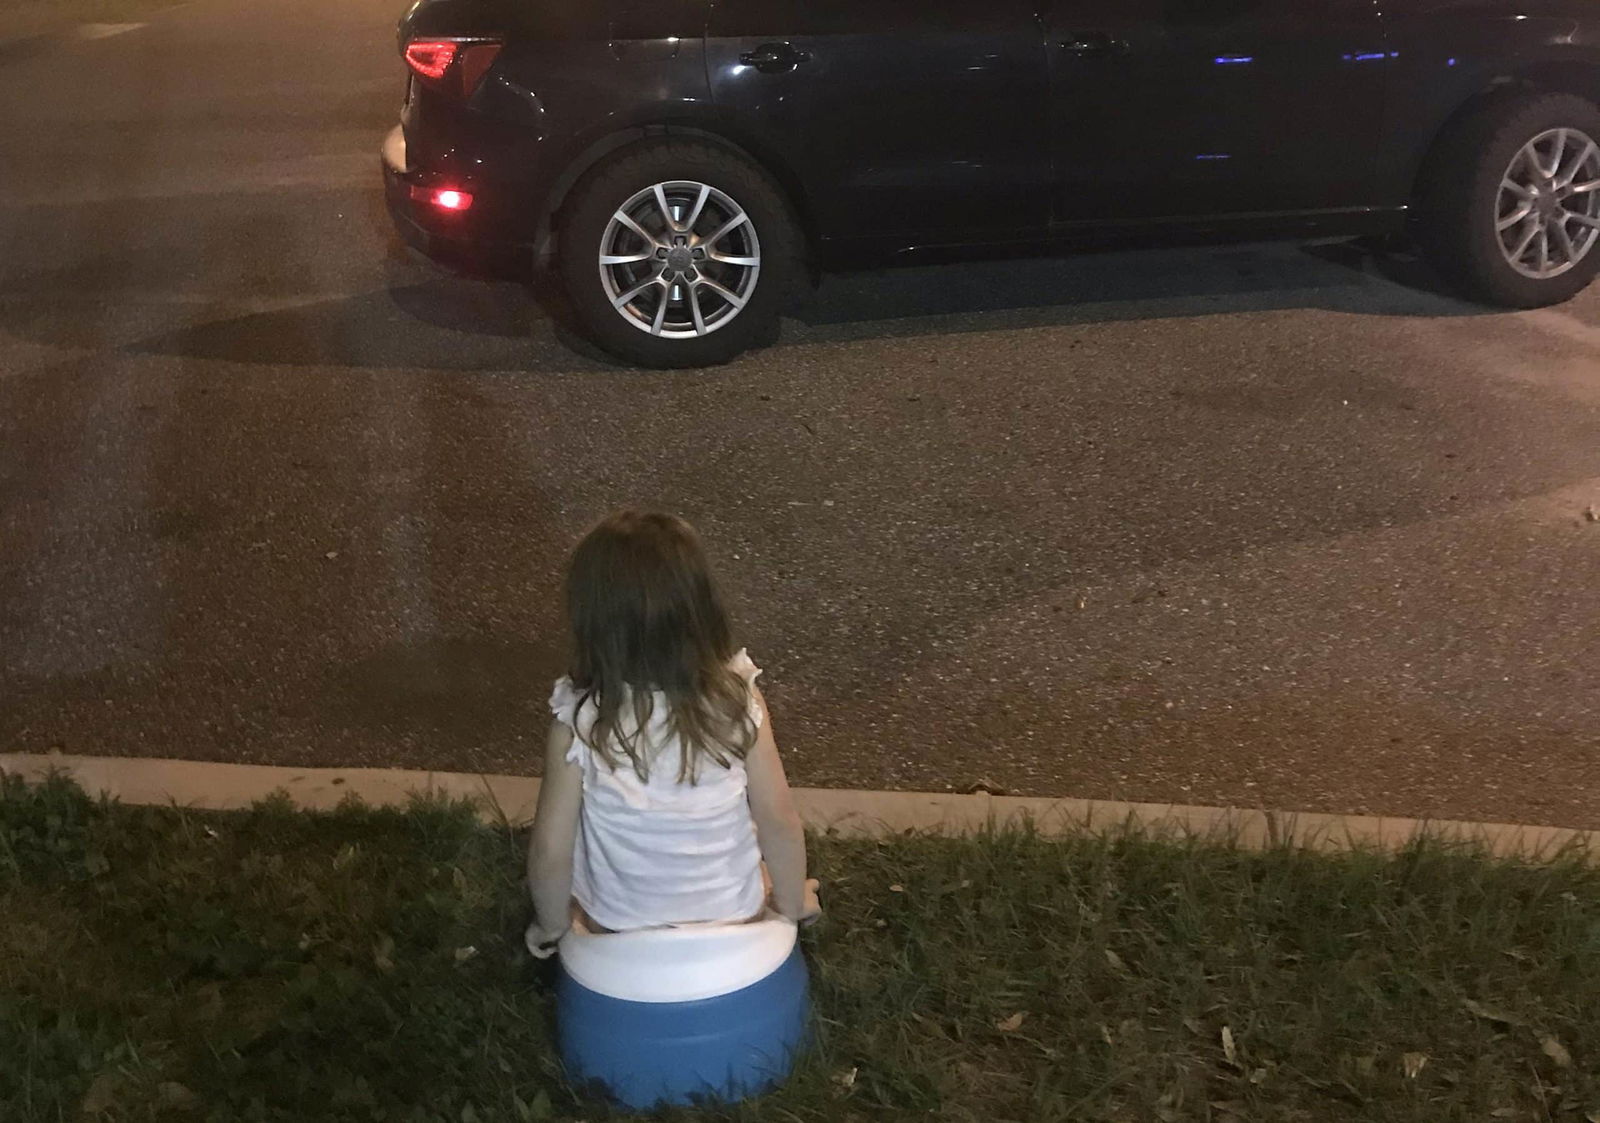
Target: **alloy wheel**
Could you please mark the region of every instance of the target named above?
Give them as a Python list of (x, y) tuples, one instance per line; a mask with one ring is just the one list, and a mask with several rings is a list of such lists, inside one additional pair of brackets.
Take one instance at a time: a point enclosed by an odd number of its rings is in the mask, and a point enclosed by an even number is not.
[(602, 234), (598, 258), (599, 272), (608, 302), (632, 325), (651, 336), (692, 339), (715, 332), (735, 319), (753, 296), (762, 265), (758, 235), (748, 213), (724, 192), (695, 181), (668, 181), (640, 190), (615, 211)]
[(1600, 229), (1600, 146), (1584, 132), (1568, 128), (1553, 128), (1537, 135), (1516, 152), (1503, 176), (1496, 200), (1496, 231), (1503, 258), (1521, 275), (1537, 280), (1550, 279), (1569, 271), (1593, 251)]

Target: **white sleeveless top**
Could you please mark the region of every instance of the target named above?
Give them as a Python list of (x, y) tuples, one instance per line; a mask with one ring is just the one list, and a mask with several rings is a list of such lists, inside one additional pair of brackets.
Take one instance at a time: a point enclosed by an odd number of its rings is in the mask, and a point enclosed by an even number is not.
[[(730, 756), (727, 769), (703, 756), (697, 763), (696, 783), (678, 782), (681, 742), (667, 727), (667, 705), (660, 695), (644, 743), (650, 765), (648, 781), (641, 781), (625, 758), (614, 770), (584, 742), (597, 715), (592, 701), (580, 704), (580, 694), (566, 676), (557, 681), (550, 699), (552, 715), (575, 731), (567, 759), (582, 768), (583, 798), (574, 855), (573, 895), (598, 924), (617, 931), (692, 923), (740, 922), (760, 913), (766, 899), (759, 847), (747, 796), (745, 762)], [(750, 683), (761, 673), (742, 649), (729, 665)], [(749, 713), (758, 727), (765, 717), (752, 693)], [(630, 721), (629, 706), (623, 705), (618, 720)]]

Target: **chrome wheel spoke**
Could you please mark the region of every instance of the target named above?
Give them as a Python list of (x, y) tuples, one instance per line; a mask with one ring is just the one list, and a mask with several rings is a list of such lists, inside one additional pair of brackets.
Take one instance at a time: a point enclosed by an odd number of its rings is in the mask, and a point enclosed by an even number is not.
[(641, 294), (651, 287), (660, 284), (660, 277), (652, 276), (612, 299), (613, 306), (619, 310), (623, 309)]
[(727, 265), (749, 268), (760, 266), (759, 257), (741, 256), (732, 256), (719, 254), (713, 251), (708, 254), (709, 259), (714, 262)]
[(1514, 165), (1519, 162), (1524, 163), (1527, 169), (1531, 170), (1533, 175), (1542, 177), (1542, 159), (1537, 151), (1537, 141), (1531, 141), (1520, 150), (1518, 155), (1514, 160)]
[(1519, 262), (1529, 250), (1540, 231), (1540, 226), (1536, 221), (1528, 225), (1526, 233), (1517, 244), (1516, 248), (1508, 253), (1508, 257), (1514, 262)]
[(665, 185), (657, 183), (653, 189), (653, 195), (658, 209), (669, 231), (674, 232), (680, 231), (681, 227), (674, 216), (665, 192)]
[(1575, 262), (1580, 256), (1563, 220), (1550, 224), (1549, 229), (1554, 232), (1556, 241), (1566, 263)]
[(1524, 185), (1514, 180), (1509, 175), (1502, 180), (1501, 189), (1510, 192), (1521, 200), (1531, 200), (1532, 192)]
[(691, 311), (696, 334), (704, 335), (707, 329), (699, 299), (699, 292), (700, 284), (690, 284), (688, 292), (688, 301)]
[(651, 325), (651, 334), (659, 336), (662, 329), (670, 302), (671, 290), (664, 287), (659, 300), (658, 306)]
[(707, 288), (719, 295), (734, 309), (741, 309), (747, 300), (708, 277), (702, 277), (699, 283), (700, 287)]
[(1600, 178), (1596, 178), (1582, 183), (1574, 183), (1569, 185), (1568, 190), (1569, 195), (1587, 194), (1600, 190)]
[(650, 251), (636, 254), (615, 255), (603, 254), (599, 257), (599, 263), (603, 266), (609, 266), (638, 263), (650, 260), (653, 255)]
[(633, 232), (645, 241), (648, 246), (655, 247), (661, 244), (659, 240), (636, 221), (624, 210), (620, 210), (613, 216), (614, 220)]
[(1542, 158), (1538, 162), (1537, 166), (1541, 175), (1546, 178), (1553, 178), (1559, 171), (1566, 145), (1568, 133), (1567, 129), (1556, 129), (1552, 148), (1552, 152), (1548, 169), (1544, 165)]
[(1547, 227), (1541, 226), (1538, 230), (1538, 243), (1537, 266), (1541, 274), (1548, 272), (1550, 264), (1550, 241)]
[(1564, 174), (1558, 174), (1556, 182), (1559, 188), (1569, 188), (1591, 157), (1597, 154), (1597, 147), (1593, 141), (1586, 139), (1577, 156), (1570, 162)]
[(692, 231), (702, 214), (711, 192), (711, 188), (707, 185), (701, 184), (696, 201), (689, 214), (682, 223), (680, 229), (684, 231)]
[(1574, 221), (1584, 226), (1593, 229), (1600, 229), (1600, 217), (1576, 212), (1567, 212), (1564, 222)]
[(701, 244), (709, 247), (715, 244), (722, 238), (748, 221), (748, 215), (741, 210), (731, 217), (711, 235), (701, 240)]
[(1533, 212), (1533, 203), (1525, 202), (1518, 207), (1515, 211), (1497, 221), (1497, 230), (1502, 232), (1526, 220)]

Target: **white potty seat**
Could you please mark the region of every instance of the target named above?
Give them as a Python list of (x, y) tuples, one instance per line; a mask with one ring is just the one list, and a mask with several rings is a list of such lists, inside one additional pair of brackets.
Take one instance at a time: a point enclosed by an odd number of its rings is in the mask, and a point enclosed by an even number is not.
[(796, 947), (797, 923), (768, 910), (759, 920), (741, 924), (702, 924), (598, 934), (590, 931), (578, 917), (558, 945), (562, 968), (578, 984), (601, 995), (625, 1001), (653, 1003), (690, 1002), (729, 994), (762, 981), (780, 968)]

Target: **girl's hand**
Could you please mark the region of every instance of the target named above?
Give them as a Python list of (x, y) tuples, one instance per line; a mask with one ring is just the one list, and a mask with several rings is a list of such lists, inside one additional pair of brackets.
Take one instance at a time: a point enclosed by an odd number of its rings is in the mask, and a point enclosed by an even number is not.
[(546, 959), (555, 953), (559, 940), (566, 933), (566, 928), (555, 930), (544, 928), (536, 918), (525, 930), (525, 943), (531, 955), (536, 959)]
[(819, 897), (820, 882), (814, 878), (810, 878), (805, 882), (804, 901), (800, 916), (795, 919), (802, 926), (810, 926), (820, 919), (822, 908)]

